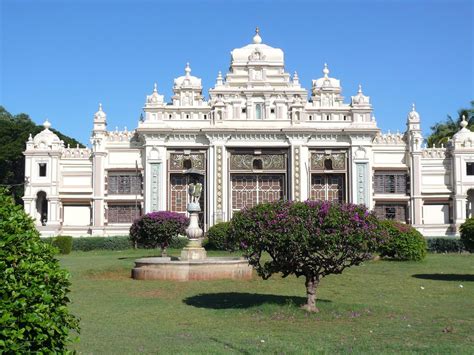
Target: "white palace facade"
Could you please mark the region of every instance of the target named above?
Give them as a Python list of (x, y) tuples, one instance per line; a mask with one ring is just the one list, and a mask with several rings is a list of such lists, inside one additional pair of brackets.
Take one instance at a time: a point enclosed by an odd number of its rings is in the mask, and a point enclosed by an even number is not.
[(414, 107), (407, 115), (405, 132), (382, 134), (372, 114), (370, 99), (360, 88), (347, 104), (341, 94), (340, 80), (330, 77), (329, 68), (325, 64), (321, 78), (313, 80), (310, 92), (301, 86), (298, 75), (285, 72), (283, 51), (264, 44), (257, 30), (252, 43), (232, 51), (229, 71), (225, 76), (219, 73), (207, 101), (203, 95), (201, 80), (191, 74), (191, 68), (187, 64), (184, 75), (174, 80), (172, 102), (166, 102), (155, 86), (153, 92), (146, 98), (143, 117), (135, 130), (108, 130), (106, 114), (100, 106), (94, 117), (90, 148), (67, 147), (49, 128), (49, 122), (45, 122), (43, 131), (28, 140), (24, 154), (26, 158), (24, 208), (35, 220), (42, 235), (125, 235), (137, 215), (153, 211), (167, 210), (185, 213), (188, 200), (186, 170), (192, 168), (201, 172), (203, 187), (201, 222), (205, 230), (217, 222), (229, 220), (234, 212), (261, 202), (282, 199), (302, 200), (317, 199), (364, 204), (382, 218), (396, 219), (413, 225), (425, 235), (458, 235), (459, 226), (473, 210), (474, 189), (474, 134), (465, 127), (467, 123), (463, 120), (460, 130), (445, 147), (429, 148), (422, 146), (423, 139), (420, 127), (420, 117)]

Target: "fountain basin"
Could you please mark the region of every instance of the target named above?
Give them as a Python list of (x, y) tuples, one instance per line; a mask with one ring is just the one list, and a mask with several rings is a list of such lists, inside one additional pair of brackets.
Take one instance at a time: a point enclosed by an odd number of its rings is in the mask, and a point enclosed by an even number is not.
[(180, 281), (203, 280), (217, 280), (224, 279), (247, 280), (252, 278), (252, 267), (248, 265), (248, 261), (244, 258), (226, 257), (210, 257), (199, 260), (181, 260), (180, 258), (160, 257), (149, 257), (135, 260), (135, 266), (132, 270), (132, 278), (139, 280), (165, 280)]

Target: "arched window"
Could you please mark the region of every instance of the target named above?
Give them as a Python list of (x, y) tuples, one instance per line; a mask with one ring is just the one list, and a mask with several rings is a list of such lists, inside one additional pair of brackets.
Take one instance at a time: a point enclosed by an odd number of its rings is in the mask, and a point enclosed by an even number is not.
[(327, 158), (324, 162), (324, 166), (325, 170), (333, 170), (333, 164), (332, 159)]
[(255, 111), (255, 115), (256, 119), (263, 119), (263, 110), (262, 106), (264, 105), (261, 104), (256, 104)]
[(261, 159), (256, 158), (256, 159), (253, 160), (252, 164), (252, 168), (255, 170), (262, 170), (263, 168), (263, 163)]
[(39, 191), (37, 194), (36, 203), (37, 215), (41, 225), (45, 226), (48, 220), (48, 202), (46, 193), (43, 191)]

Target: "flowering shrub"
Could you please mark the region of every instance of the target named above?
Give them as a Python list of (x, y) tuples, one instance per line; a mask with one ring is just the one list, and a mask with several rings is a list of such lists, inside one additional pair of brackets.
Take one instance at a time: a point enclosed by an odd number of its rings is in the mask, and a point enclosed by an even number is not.
[(164, 255), (167, 248), (170, 244), (173, 238), (175, 238), (180, 234), (185, 234), (185, 231), (189, 223), (189, 219), (182, 214), (166, 211), (161, 211), (157, 212), (152, 212), (142, 216), (135, 220), (130, 229), (130, 238), (133, 244), (138, 247), (149, 248), (155, 248), (160, 247)]
[[(273, 273), (281, 273), (283, 277), (293, 274), (298, 277), (302, 276), (306, 278), (307, 304), (303, 307), (310, 311), (319, 311), (316, 307), (316, 289), (321, 279), (327, 275), (340, 273), (347, 267), (357, 265), (371, 257), (371, 253), (377, 250), (382, 238), (377, 218), (362, 205), (342, 204), (325, 201), (311, 201), (301, 202), (279, 201), (277, 202), (260, 204), (252, 208), (237, 212), (232, 219), (228, 235), (230, 245), (239, 245), (252, 266), (263, 279), (268, 279)], [(269, 258), (263, 256), (268, 253)]]
[(59, 262), (55, 257), (57, 249), (46, 243), (42, 242), (32, 220), (23, 210), (22, 206), (15, 205), (13, 200), (6, 190), (0, 188), (0, 354), (24, 354), (65, 353), (71, 340), (70, 331), (79, 332), (79, 322), (77, 318), (71, 315), (67, 307), (70, 302), (68, 296), (70, 284), (68, 273), (60, 268)]
[(469, 218), (465, 220), (465, 222), (461, 225), (460, 230), (460, 234), (461, 240), (464, 245), (465, 249), (471, 253), (473, 253), (474, 251), (474, 218)]
[(426, 240), (421, 233), (411, 226), (406, 224), (391, 220), (381, 221), (381, 227), (387, 232), (387, 242), (380, 246), (379, 250), (381, 257), (388, 257), (400, 260), (413, 260), (418, 261), (425, 258), (427, 251), (427, 244)]

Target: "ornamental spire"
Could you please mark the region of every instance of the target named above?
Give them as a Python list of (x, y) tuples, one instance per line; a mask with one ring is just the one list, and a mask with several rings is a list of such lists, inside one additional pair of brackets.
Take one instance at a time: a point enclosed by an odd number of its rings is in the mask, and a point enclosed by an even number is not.
[(361, 94), (362, 94), (362, 86), (360, 83), (358, 86), (358, 93)]
[(258, 26), (257, 28), (256, 26), (255, 35), (253, 38), (253, 42), (254, 44), (258, 44), (262, 43), (262, 39), (259, 34), (260, 31)]
[(153, 92), (156, 93), (157, 93), (157, 84), (155, 81), (154, 86)]
[(51, 124), (48, 120), (47, 118), (43, 124), (44, 127), (47, 131), (51, 126)]
[(325, 78), (328, 78), (329, 71), (327, 63), (324, 63), (324, 67), (323, 72)]
[(186, 65), (185, 69), (186, 77), (189, 77), (191, 72), (191, 70), (189, 62), (187, 62)]
[(460, 123), (461, 128), (464, 129), (466, 126), (467, 128), (468, 122), (466, 120), (466, 119), (465, 115), (462, 115), (462, 119)]
[(221, 71), (219, 71), (218, 74), (216, 81), (216, 86), (224, 85), (223, 84), (223, 79)]

